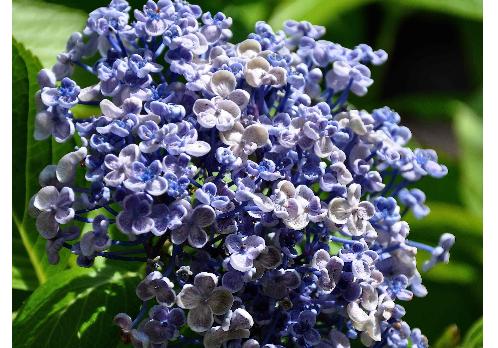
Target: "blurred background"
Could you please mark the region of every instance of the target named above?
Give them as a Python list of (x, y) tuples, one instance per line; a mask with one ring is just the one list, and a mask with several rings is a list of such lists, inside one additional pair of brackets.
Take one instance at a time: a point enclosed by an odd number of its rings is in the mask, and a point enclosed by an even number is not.
[[(431, 213), (426, 219), (418, 221), (408, 216), (413, 239), (436, 245), (440, 234), (451, 231), (457, 237), (449, 265), (440, 265), (422, 276), (429, 291), (427, 298), (415, 299), (406, 305), (408, 323), (413, 327), (420, 327), (434, 347), (476, 347), (476, 337), (481, 335), (482, 299), (482, 22), (482, 0), (293, 0), (289, 1), (267, 0), (191, 0), (212, 12), (221, 11), (233, 18), (234, 40), (242, 40), (253, 30), (255, 21), (266, 20), (278, 30), (285, 19), (305, 20), (327, 27), (326, 39), (350, 48), (363, 42), (377, 49), (382, 48), (388, 52), (389, 60), (384, 66), (371, 68), (375, 82), (366, 97), (350, 99), (356, 107), (369, 110), (387, 105), (393, 108), (401, 115), (403, 123), (411, 129), (414, 136), (412, 145), (433, 148), (439, 153), (441, 162), (447, 165), (450, 174), (444, 179), (425, 179), (419, 184), (426, 193)], [(20, 1), (13, 0), (13, 37), (39, 58), (42, 66), (51, 66), (55, 61), (55, 55), (62, 50), (70, 33), (82, 29), (87, 13), (100, 6), (106, 5), (108, 1), (92, 0), (79, 1), (73, 0)], [(30, 286), (14, 286), (14, 312), (30, 293)], [(130, 1), (133, 8), (141, 5), (143, 1)], [(420, 253), (420, 263), (428, 257)]]

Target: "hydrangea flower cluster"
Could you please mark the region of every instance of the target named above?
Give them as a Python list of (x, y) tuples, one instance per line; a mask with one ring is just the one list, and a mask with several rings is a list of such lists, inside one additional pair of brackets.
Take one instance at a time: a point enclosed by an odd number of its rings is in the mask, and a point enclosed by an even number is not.
[[(367, 113), (348, 104), (348, 95), (364, 96), (373, 82), (368, 66), (385, 63), (387, 53), (362, 44), (350, 49), (322, 39), (325, 29), (306, 22), (287, 21), (281, 32), (260, 21), (245, 41), (230, 43), (232, 19), (222, 14), (203, 13), (200, 7), (181, 0), (150, 1), (132, 12), (126, 0), (116, 0), (92, 12), (82, 33), (74, 33), (53, 67), (39, 72), (38, 110), (34, 137), (39, 140), (52, 137), (60, 144), (75, 138), (78, 146), (40, 174), (40, 191), (33, 197), (30, 209), (40, 235), (46, 239), (49, 262), (58, 263), (60, 250), (69, 249), (81, 267), (91, 267), (97, 257), (120, 261), (143, 262), (147, 271), (135, 291), (143, 306), (134, 313), (120, 313), (114, 318), (124, 337), (136, 347), (192, 346), (241, 348), (310, 347), (349, 347), (356, 340), (369, 347), (428, 347), (427, 339), (404, 321), (403, 301), (428, 294), (415, 263), (418, 249), (431, 253), (424, 271), (439, 262), (447, 262), (454, 237), (446, 233), (435, 248), (412, 240), (404, 217), (410, 210), (417, 219), (429, 214), (424, 193), (411, 185), (424, 176), (441, 178), (448, 172), (433, 150), (407, 148), (411, 130), (400, 125), (400, 115), (386, 106)], [(70, 78), (75, 68), (89, 72), (97, 83), (82, 88)], [(72, 112), (77, 105), (94, 105), (98, 113), (90, 118), (76, 118)], [(82, 236), (79, 228), (91, 224)]]

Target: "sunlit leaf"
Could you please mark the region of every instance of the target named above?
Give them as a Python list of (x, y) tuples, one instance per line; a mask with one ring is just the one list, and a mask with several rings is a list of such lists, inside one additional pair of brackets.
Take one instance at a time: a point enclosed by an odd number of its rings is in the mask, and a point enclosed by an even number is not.
[(115, 347), (120, 340), (119, 331), (112, 323), (112, 318), (119, 312), (129, 312), (133, 316), (140, 306), (133, 290), (139, 280), (138, 274), (124, 271), (114, 266), (113, 268), (104, 268), (100, 270), (76, 269), (59, 273), (37, 289), (18, 312), (13, 324), (13, 346), (21, 348), (68, 347)]
[(54, 65), (57, 53), (63, 51), (65, 48), (67, 40), (72, 33), (83, 29), (87, 16), (84, 12), (74, 9), (37, 1), (15, 0), (12, 5), (13, 21), (13, 36), (37, 57), (45, 68)]
[(460, 347), (461, 348), (482, 348), (483, 346), (483, 319), (481, 318), (468, 330), (466, 334)]
[(460, 152), (462, 175), (460, 187), (463, 202), (471, 211), (477, 214), (482, 214), (483, 178), (483, 130), (482, 119), (469, 107), (462, 103), (458, 103), (455, 109), (454, 122), (454, 127), (458, 140)]

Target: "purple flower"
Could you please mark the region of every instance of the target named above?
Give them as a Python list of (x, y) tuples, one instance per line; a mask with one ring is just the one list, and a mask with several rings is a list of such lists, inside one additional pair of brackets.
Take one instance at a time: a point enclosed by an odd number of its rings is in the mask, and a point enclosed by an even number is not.
[(121, 150), (118, 157), (112, 154), (106, 155), (104, 161), (105, 167), (110, 170), (105, 176), (104, 180), (106, 184), (112, 187), (118, 186), (127, 179), (130, 173), (132, 164), (137, 161), (140, 155), (140, 151), (138, 146), (134, 144), (130, 144)]
[(350, 263), (352, 272), (354, 276), (360, 279), (367, 280), (370, 278), (371, 270), (373, 268), (374, 264), (378, 257), (378, 255), (375, 251), (369, 250), (368, 245), (363, 241), (352, 243), (350, 247), (346, 249), (341, 249), (339, 252), (339, 257), (346, 263)]
[(274, 181), (280, 179), (284, 177), (281, 173), (276, 170), (276, 166), (274, 162), (270, 160), (264, 159), (258, 164), (250, 160), (248, 160), (246, 164), (248, 173), (253, 176), (258, 177), (266, 181)]
[(203, 204), (210, 205), (216, 209), (222, 210), (230, 203), (230, 199), (226, 196), (221, 196), (217, 194), (218, 189), (214, 183), (209, 182), (203, 185), (200, 189), (196, 190), (195, 195), (198, 200)]
[(149, 195), (142, 193), (138, 193), (136, 194), (128, 195), (123, 202), (123, 210), (118, 214), (116, 222), (120, 230), (124, 233), (132, 235), (137, 235), (146, 233), (152, 230), (154, 226), (154, 220), (150, 217), (152, 210), (152, 199)]
[(148, 35), (153, 36), (158, 36), (163, 34), (167, 28), (168, 23), (167, 21), (174, 12), (174, 8), (172, 2), (168, 0), (161, 0), (156, 4), (153, 0), (148, 0), (142, 11), (136, 10), (134, 12), (135, 17), (139, 23), (143, 23), (145, 31)]
[(163, 277), (161, 273), (157, 271), (154, 271), (147, 275), (145, 279), (140, 282), (137, 286), (136, 291), (137, 297), (143, 301), (146, 301), (155, 298), (159, 303), (164, 305), (171, 306), (175, 303), (176, 295), (173, 289), (174, 285), (167, 277)]
[(455, 242), (455, 238), (452, 234), (446, 233), (440, 237), (439, 243), (437, 247), (433, 248), (430, 260), (425, 262), (423, 266), (424, 271), (427, 271), (433, 267), (437, 263), (443, 262), (448, 264), (450, 255), (449, 252)]
[(83, 256), (88, 257), (93, 257), (99, 252), (103, 251), (107, 249), (111, 246), (111, 240), (109, 235), (107, 231), (109, 223), (106, 217), (102, 215), (98, 215), (100, 216), (95, 217), (92, 224), (93, 226), (93, 230), (84, 234), (81, 239), (80, 244), (80, 249)]
[(233, 297), (230, 291), (222, 287), (217, 287), (218, 279), (214, 274), (203, 272), (196, 275), (193, 284), (188, 284), (183, 287), (177, 298), (178, 305), (182, 308), (189, 309), (187, 320), (189, 327), (196, 332), (204, 332), (208, 330), (212, 327), (214, 320), (213, 315), (221, 315), (227, 313), (231, 307), (233, 302)]
[(313, 327), (316, 323), (316, 312), (309, 310), (305, 310), (300, 313), (296, 323), (290, 325), (290, 333), (295, 337), (304, 341), (308, 345), (313, 346), (319, 343), (321, 338), (319, 332)]
[(73, 136), (75, 129), (74, 125), (66, 110), (55, 107), (51, 107), (46, 110), (41, 111), (36, 114), (35, 121), (34, 138), (37, 140), (43, 140), (52, 135), (57, 142), (61, 143), (65, 142)]
[(184, 200), (180, 200), (172, 203), (169, 206), (165, 204), (157, 204), (153, 205), (150, 216), (154, 222), (154, 226), (151, 231), (155, 235), (159, 236), (164, 234), (168, 229), (171, 230), (179, 228), (181, 225), (183, 220), (187, 215), (190, 208), (190, 204)]
[(326, 251), (320, 248), (314, 255), (311, 264), (312, 267), (320, 271), (320, 275), (318, 279), (318, 286), (325, 291), (333, 291), (340, 279), (344, 264), (344, 261), (340, 258), (336, 256), (332, 256)]
[(143, 163), (136, 161), (131, 166), (129, 176), (123, 183), (125, 187), (134, 192), (146, 192), (153, 196), (159, 196), (166, 192), (168, 187), (168, 183), (166, 179), (161, 176), (162, 172), (162, 163), (158, 160), (154, 160), (147, 168)]
[(365, 233), (369, 226), (368, 220), (373, 217), (375, 210), (374, 206), (370, 202), (366, 201), (360, 202), (361, 190), (361, 186), (357, 184), (352, 184), (348, 187), (347, 198), (338, 197), (331, 200), (328, 209), (329, 219), (336, 224), (341, 225), (346, 225), (349, 233), (354, 236), (360, 236)]
[(72, 80), (66, 77), (62, 79), (61, 84), (59, 88), (54, 88), (46, 87), (42, 89), (41, 98), (44, 104), (49, 107), (56, 107), (58, 106), (65, 109), (69, 109), (75, 106), (78, 102), (78, 96), (80, 92), (80, 87)]
[(398, 195), (400, 202), (406, 206), (411, 209), (414, 215), (418, 220), (426, 216), (430, 213), (430, 209), (424, 204), (426, 199), (424, 192), (418, 189), (413, 189), (409, 190), (405, 188), (400, 191)]
[(188, 240), (190, 245), (195, 248), (202, 248), (207, 243), (208, 239), (206, 231), (204, 229), (209, 226), (214, 222), (216, 215), (213, 209), (210, 206), (202, 205), (195, 208), (184, 218), (183, 223), (179, 228), (172, 230), (171, 235), (171, 239), (174, 244), (181, 244)]
[(395, 199), (391, 197), (386, 198), (384, 197), (379, 197), (374, 200), (374, 205), (376, 211), (374, 215), (371, 219), (371, 222), (377, 224), (383, 223), (389, 226), (393, 225), (395, 223), (400, 220), (399, 207)]
[(243, 237), (235, 234), (231, 234), (225, 238), (225, 245), (230, 255), (230, 265), (235, 269), (241, 272), (249, 271), (253, 266), (253, 262), (261, 253), (265, 248), (265, 242), (263, 238), (254, 235)]
[(45, 186), (36, 195), (33, 203), (34, 207), (40, 211), (36, 220), (36, 226), (38, 231), (43, 238), (48, 239), (54, 238), (59, 230), (59, 224), (65, 224), (69, 222), (73, 219), (75, 212), (72, 207), (74, 200), (74, 193), (72, 189), (68, 187), (64, 187), (59, 191), (55, 186)]
[(169, 308), (164, 305), (154, 305), (149, 312), (149, 320), (143, 325), (143, 331), (147, 336), (151, 343), (156, 345), (163, 344), (168, 341), (176, 339), (179, 335), (179, 329), (184, 325), (186, 321), (184, 312), (179, 308)]

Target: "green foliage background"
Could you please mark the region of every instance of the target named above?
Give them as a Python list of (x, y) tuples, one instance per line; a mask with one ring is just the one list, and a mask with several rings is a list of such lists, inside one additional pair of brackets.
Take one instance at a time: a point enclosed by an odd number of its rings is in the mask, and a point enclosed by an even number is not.
[[(233, 31), (236, 40), (244, 39), (258, 20), (267, 20), (277, 29), (285, 19), (307, 20), (327, 27), (326, 38), (350, 48), (361, 42), (385, 50), (391, 55), (386, 66), (372, 68), (375, 83), (366, 97), (353, 99), (353, 103), (368, 110), (386, 105), (395, 108), (414, 134), (413, 145), (435, 148), (451, 173), (442, 180), (425, 179), (420, 183), (427, 195), (431, 214), (424, 220), (418, 221), (408, 216), (411, 230), (416, 239), (428, 243), (437, 243), (440, 233), (451, 232), (457, 236), (449, 265), (440, 265), (423, 276), (430, 295), (407, 304), (407, 321), (414, 327), (420, 327), (434, 347), (482, 347), (482, 152), (482, 0), (197, 0), (203, 9), (215, 12), (221, 10), (234, 19)], [(14, 347), (120, 347), (118, 333), (110, 321), (117, 311), (139, 311), (133, 285), (137, 282), (139, 269), (132, 265), (122, 269), (107, 266), (103, 261), (95, 266), (99, 271), (78, 269), (67, 253), (62, 256), (60, 266), (48, 266), (44, 252), (44, 241), (38, 238), (33, 221), (27, 214), (26, 207), (30, 197), (38, 190), (37, 176), (45, 164), (57, 162), (64, 152), (75, 144), (57, 145), (51, 141), (37, 142), (33, 141), (34, 101), (32, 97), (37, 89), (36, 74), (41, 67), (50, 67), (71, 33), (82, 29), (88, 12), (107, 3), (100, 0), (49, 0), (43, 1), (13, 0), (13, 198), (13, 313)], [(130, 1), (134, 8), (142, 4), (138, 1)], [(428, 257), (420, 252), (420, 263)]]

